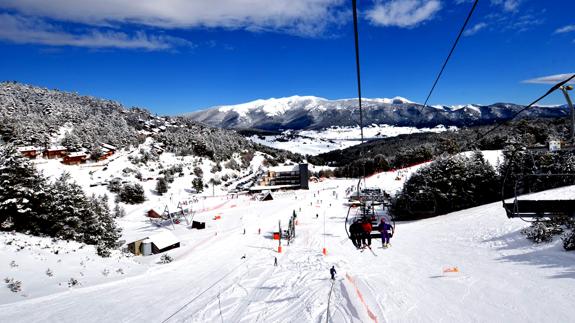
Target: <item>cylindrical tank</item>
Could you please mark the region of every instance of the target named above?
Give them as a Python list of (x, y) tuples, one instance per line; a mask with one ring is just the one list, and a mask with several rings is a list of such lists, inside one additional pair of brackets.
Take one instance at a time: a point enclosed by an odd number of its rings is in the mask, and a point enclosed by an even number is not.
[(142, 255), (144, 256), (148, 256), (152, 254), (152, 245), (151, 241), (147, 239), (142, 242)]

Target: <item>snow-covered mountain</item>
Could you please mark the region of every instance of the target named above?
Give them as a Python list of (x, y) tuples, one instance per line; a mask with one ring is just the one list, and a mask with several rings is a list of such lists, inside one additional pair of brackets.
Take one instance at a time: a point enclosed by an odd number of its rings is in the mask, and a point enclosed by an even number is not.
[[(359, 122), (359, 113), (357, 99), (348, 99), (332, 100), (311, 96), (293, 96), (285, 98), (258, 100), (237, 105), (219, 106), (187, 114), (186, 116), (196, 121), (223, 128), (251, 128), (274, 131), (291, 129), (296, 130), (312, 130), (323, 129), (335, 126), (356, 126)], [(391, 99), (363, 99), (364, 113), (364, 124), (384, 124), (397, 126), (434, 127), (438, 125), (451, 126), (467, 126), (485, 124), (489, 124), (497, 120), (507, 120), (524, 106), (514, 104), (500, 103), (489, 105), (478, 105), (472, 104), (456, 106), (424, 106), (401, 97), (396, 97)], [(521, 118), (554, 118), (567, 116), (568, 110), (563, 105), (553, 107), (534, 107), (522, 113)]]

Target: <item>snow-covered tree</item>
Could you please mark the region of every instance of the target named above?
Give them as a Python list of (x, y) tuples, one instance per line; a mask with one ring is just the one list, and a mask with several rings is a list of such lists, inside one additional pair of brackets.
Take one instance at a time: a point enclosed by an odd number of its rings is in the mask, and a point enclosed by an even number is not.
[(108, 205), (107, 196), (97, 197), (87, 197), (78, 184), (74, 183), (68, 173), (63, 174), (51, 184), (35, 170), (28, 160), (24, 158), (10, 146), (0, 146), (0, 230), (6, 231), (10, 230), (37, 235), (47, 235), (53, 237), (96, 245), (101, 254), (114, 247), (120, 236), (120, 232), (112, 218)]
[(480, 152), (476, 152), (471, 157), (457, 156), (448, 156), (440, 158), (419, 170), (408, 179), (394, 204), (393, 209), (396, 215), (400, 218), (420, 217), (410, 206), (415, 201), (429, 200), (429, 207), (435, 209), (434, 216), (463, 209), (498, 200), (500, 187), (499, 179), (495, 171), (484, 159)]
[(144, 190), (141, 184), (127, 184), (123, 185), (118, 195), (121, 201), (125, 203), (132, 204), (139, 204), (145, 201), (145, 197)]
[(16, 151), (14, 147), (9, 146), (0, 146), (0, 230), (15, 230), (21, 232), (29, 232), (33, 234), (41, 234), (47, 223), (47, 212), (45, 202), (46, 198), (47, 182), (36, 170), (26, 158), (22, 157), (20, 153)]
[(168, 187), (168, 182), (165, 177), (159, 177), (156, 184), (156, 191), (161, 195), (165, 193), (167, 193), (169, 186)]

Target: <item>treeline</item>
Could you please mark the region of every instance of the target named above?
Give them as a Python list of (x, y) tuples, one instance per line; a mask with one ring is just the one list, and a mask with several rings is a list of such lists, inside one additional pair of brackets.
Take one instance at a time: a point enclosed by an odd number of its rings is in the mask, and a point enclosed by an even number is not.
[(24, 158), (11, 146), (0, 146), (0, 203), (0, 231), (12, 231), (40, 236), (48, 236), (60, 239), (76, 241), (96, 246), (99, 254), (103, 256), (108, 256), (111, 249), (116, 247), (121, 231), (116, 225), (108, 205), (107, 196), (86, 196), (80, 186), (71, 180), (69, 174), (64, 174), (51, 183), (35, 169), (28, 159)]
[(32, 145), (44, 147), (52, 144), (53, 138), (60, 135), (59, 131), (64, 127), (68, 128), (68, 133), (62, 140), (61, 144), (73, 151), (83, 147), (89, 150), (103, 143), (107, 143), (122, 148), (141, 143), (143, 138), (139, 136), (136, 130), (126, 119), (126, 115), (130, 112), (117, 102), (53, 90), (45, 89), (22, 84), (5, 82), (0, 84), (0, 134), (5, 141), (20, 146)]
[(462, 155), (441, 157), (412, 175), (406, 182), (401, 192), (397, 195), (392, 208), (393, 214), (400, 220), (420, 218), (444, 214), (495, 201), (500, 197), (500, 181), (495, 169), (485, 160), (481, 152), (477, 151), (472, 156), (468, 157)]
[(356, 177), (362, 175), (368, 176), (376, 172), (405, 167), (427, 161), (442, 155), (450, 155), (474, 149), (485, 150), (503, 149), (508, 142), (513, 141), (520, 142), (527, 146), (545, 145), (549, 138), (561, 139), (567, 131), (567, 122), (562, 119), (545, 119), (543, 120), (523, 120), (505, 124), (487, 135), (482, 136), (494, 126), (486, 126), (462, 129), (455, 132), (449, 131), (438, 133), (419, 133), (372, 141), (367, 143), (342, 150), (337, 150), (315, 156), (307, 156), (310, 162), (317, 165), (327, 165), (337, 167), (335, 174), (339, 177)]
[(528, 150), (524, 145), (506, 146), (503, 152), (504, 159), (497, 170), (487, 163), (479, 151), (474, 152), (469, 158), (461, 155), (440, 157), (427, 166), (422, 168), (413, 174), (406, 182), (402, 190), (396, 197), (393, 203), (392, 211), (398, 219), (415, 219), (444, 214), (488, 203), (522, 194), (531, 193), (564, 186), (575, 185), (575, 154), (571, 151), (561, 151), (553, 152)]

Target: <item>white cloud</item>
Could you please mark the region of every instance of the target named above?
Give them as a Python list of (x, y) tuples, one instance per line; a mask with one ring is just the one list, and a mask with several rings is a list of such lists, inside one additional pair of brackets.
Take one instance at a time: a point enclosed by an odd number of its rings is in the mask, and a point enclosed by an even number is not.
[(345, 0), (218, 0), (212, 1), (202, 0), (51, 0), (1, 0), (0, 8), (14, 10), (26, 15), (43, 17), (58, 20), (98, 26), (122, 23), (130, 23), (165, 28), (218, 27), (237, 29), (256, 30), (271, 30), (304, 35), (316, 35), (324, 31), (327, 25), (335, 20), (337, 7)]
[[(499, 6), (505, 11), (516, 11), (519, 7), (522, 1), (524, 0), (491, 0), (491, 4), (494, 5)], [(476, 0), (455, 0), (456, 5), (457, 4), (472, 3)]]
[(473, 35), (477, 33), (488, 26), (488, 24), (487, 23), (481, 22), (468, 29), (464, 32), (464, 36), (469, 36)]
[(7, 14), (0, 14), (0, 40), (23, 44), (41, 44), (53, 46), (71, 46), (93, 48), (111, 48), (155, 50), (168, 50), (175, 47), (186, 46), (191, 46), (192, 44), (185, 40), (164, 35), (150, 35), (143, 32), (137, 32), (131, 35), (126, 33), (109, 30), (105, 31), (96, 30), (92, 29), (82, 33), (74, 33), (64, 30), (53, 24), (48, 23), (40, 19), (19, 16)]
[(521, 0), (491, 0), (491, 3), (495, 5), (500, 5), (506, 11), (516, 11), (521, 3), (523, 1)]
[(563, 33), (567, 33), (575, 31), (575, 25), (568, 25), (563, 27), (562, 27), (556, 30), (555, 32), (556, 34)]
[(367, 12), (367, 16), (373, 25), (389, 26), (408, 27), (413, 27), (427, 20), (432, 19), (437, 12), (441, 9), (441, 2), (438, 0), (392, 0), (384, 2), (377, 2), (373, 8)]
[[(574, 75), (574, 73), (568, 73), (566, 74), (561, 74), (546, 76), (523, 81), (523, 83), (540, 84), (556, 84), (567, 79), (568, 78)], [(574, 83), (575, 81), (572, 81), (568, 83)]]

